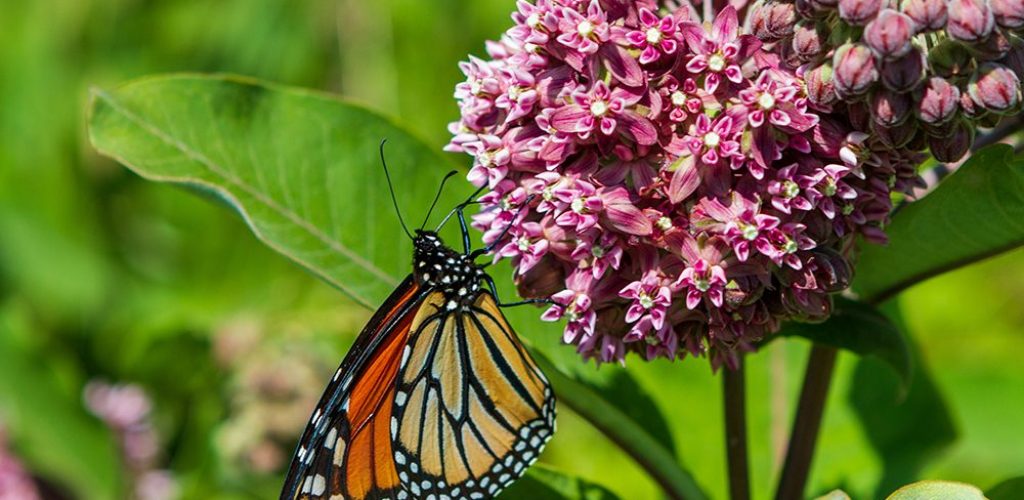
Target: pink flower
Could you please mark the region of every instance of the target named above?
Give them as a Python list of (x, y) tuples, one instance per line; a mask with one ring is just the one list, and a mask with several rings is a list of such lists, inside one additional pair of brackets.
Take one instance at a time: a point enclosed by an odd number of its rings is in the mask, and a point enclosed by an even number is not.
[(628, 32), (626, 38), (633, 46), (642, 50), (638, 61), (642, 64), (649, 64), (659, 60), (664, 55), (672, 55), (676, 53), (679, 43), (679, 36), (675, 19), (670, 15), (665, 16), (660, 19), (648, 9), (642, 7), (639, 11), (640, 29)]
[(613, 90), (603, 81), (598, 81), (588, 92), (577, 92), (572, 95), (572, 103), (556, 110), (550, 118), (551, 126), (557, 131), (577, 134), (580, 139), (588, 139), (596, 128), (605, 136), (613, 135), (622, 121), (623, 129), (640, 144), (653, 144), (656, 139), (656, 131), (649, 121), (628, 108), (640, 101), (641, 95), (620, 87)]
[(597, 0), (591, 1), (584, 15), (572, 8), (566, 7), (561, 10), (561, 16), (558, 23), (558, 28), (562, 33), (557, 38), (558, 42), (577, 51), (584, 56), (597, 52), (599, 45), (609, 39), (610, 29), (606, 17)]
[(727, 282), (725, 272), (720, 266), (711, 264), (703, 259), (698, 259), (682, 272), (675, 285), (682, 287), (686, 294), (686, 305), (688, 309), (695, 309), (702, 301), (706, 297), (714, 307), (721, 307), (724, 300), (724, 288)]
[(586, 293), (590, 284), (591, 274), (584, 272), (575, 272), (567, 280), (567, 289), (551, 296), (553, 304), (540, 318), (545, 321), (556, 321), (565, 317), (568, 323), (564, 333), (563, 340), (567, 343), (571, 343), (585, 337), (593, 336), (596, 317), (596, 313), (591, 309), (592, 300)]
[(541, 225), (535, 222), (528, 222), (514, 226), (510, 231), (511, 235), (509, 242), (497, 250), (495, 257), (495, 261), (502, 257), (511, 258), (517, 267), (517, 273), (524, 274), (536, 265), (548, 250), (548, 242), (545, 238)]
[(619, 270), (624, 250), (617, 237), (611, 233), (600, 233), (596, 231), (590, 231), (580, 240), (571, 254), (571, 258), (578, 262), (581, 269), (590, 269), (593, 279), (600, 279), (608, 269)]
[(716, 165), (722, 160), (727, 160), (734, 168), (741, 164), (744, 157), (740, 149), (739, 137), (742, 131), (742, 123), (739, 123), (730, 116), (723, 116), (713, 121), (702, 113), (697, 118), (690, 133), (684, 139), (686, 146), (692, 154), (697, 155), (705, 165)]
[(728, 5), (715, 19), (710, 33), (706, 32), (703, 26), (694, 22), (683, 22), (680, 27), (683, 36), (690, 48), (695, 54), (686, 65), (686, 69), (692, 73), (705, 74), (705, 89), (713, 94), (721, 82), (721, 76), (736, 84), (743, 80), (740, 64), (746, 59), (760, 46), (760, 42), (751, 35), (740, 35), (738, 31), (738, 22), (737, 13), (734, 7)]
[(619, 297), (631, 300), (625, 316), (625, 321), (634, 325), (624, 339), (628, 342), (640, 340), (646, 337), (650, 332), (657, 333), (664, 329), (668, 309), (672, 302), (671, 291), (665, 279), (659, 275), (657, 271), (652, 270), (646, 273), (642, 279), (631, 283), (618, 292)]
[(463, 145), (464, 150), (475, 157), (474, 164), (468, 176), (468, 180), (476, 186), (488, 185), (493, 188), (507, 175), (509, 162), (511, 158), (511, 152), (505, 145), (502, 138), (492, 135), (480, 135), (477, 141)]

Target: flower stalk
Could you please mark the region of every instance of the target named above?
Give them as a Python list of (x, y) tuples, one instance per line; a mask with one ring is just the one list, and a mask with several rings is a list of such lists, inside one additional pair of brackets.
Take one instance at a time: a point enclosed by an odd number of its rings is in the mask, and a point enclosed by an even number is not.
[(814, 452), (837, 354), (836, 348), (814, 343), (810, 354), (788, 448), (786, 454), (775, 500), (789, 500), (803, 498), (803, 492), (807, 481)]
[(750, 496), (749, 473), (747, 442), (745, 374), (743, 357), (740, 356), (736, 370), (725, 370), (723, 374), (723, 395), (725, 412), (726, 442), (730, 499), (735, 500), (749, 500)]

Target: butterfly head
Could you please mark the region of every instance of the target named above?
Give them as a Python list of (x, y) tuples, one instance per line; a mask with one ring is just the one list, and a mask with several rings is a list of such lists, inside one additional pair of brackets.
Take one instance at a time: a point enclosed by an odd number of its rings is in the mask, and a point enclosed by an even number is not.
[(436, 232), (424, 230), (417, 230), (414, 239), (414, 276), (420, 286), (436, 287), (444, 292), (448, 298), (457, 303), (471, 303), (479, 293), (484, 271), (466, 255), (459, 253), (445, 245)]

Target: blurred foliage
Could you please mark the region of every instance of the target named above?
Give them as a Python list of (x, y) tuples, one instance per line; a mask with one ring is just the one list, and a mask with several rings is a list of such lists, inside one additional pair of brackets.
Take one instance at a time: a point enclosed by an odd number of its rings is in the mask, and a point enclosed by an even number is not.
[[(400, 119), (437, 149), (446, 142), (446, 124), (458, 114), (449, 96), (460, 77), (455, 63), (506, 27), (514, 1), (304, 0), (0, 0), (0, 285), (0, 412), (15, 450), (36, 473), (87, 499), (121, 498), (116, 448), (105, 428), (81, 408), (81, 387), (93, 378), (140, 383), (152, 395), (163, 448), (185, 498), (269, 498), (280, 485), (280, 453), (290, 453), (274, 401), (293, 401), (292, 408), (317, 395), (368, 313), (260, 244), (240, 221), (215, 200), (198, 198), (179, 188), (148, 184), (88, 148), (83, 127), (89, 87), (108, 87), (147, 74), (171, 71), (233, 72), (342, 94)], [(1024, 350), (1024, 252), (1017, 251), (914, 287), (896, 299), (919, 356), (916, 366), (932, 366), (930, 389), (945, 401), (959, 438), (944, 453), (927, 455), (914, 476), (989, 485), (1024, 472), (1024, 374), (1017, 359)], [(678, 455), (714, 499), (724, 497), (724, 450), (719, 385), (704, 362), (642, 364), (631, 358), (629, 372), (665, 416)], [(853, 375), (873, 371), (846, 353), (840, 359), (813, 470), (810, 491), (823, 493), (839, 487), (855, 498), (868, 498), (882, 486), (889, 461), (871, 446), (873, 432), (863, 427), (850, 395), (861, 385), (877, 383)], [(769, 498), (807, 350), (805, 341), (777, 341), (747, 362), (753, 487), (758, 498)], [(628, 457), (575, 414), (561, 410), (558, 433), (541, 462), (573, 472), (623, 498), (658, 498), (654, 484)], [(556, 350), (557, 336), (524, 331), (536, 344), (547, 343), (561, 356), (553, 362), (579, 372), (596, 371), (577, 362), (571, 349)], [(510, 315), (518, 326), (536, 320), (537, 311), (524, 307)], [(620, 368), (606, 365), (596, 372), (614, 384)], [(666, 429), (647, 429), (662, 438)]]

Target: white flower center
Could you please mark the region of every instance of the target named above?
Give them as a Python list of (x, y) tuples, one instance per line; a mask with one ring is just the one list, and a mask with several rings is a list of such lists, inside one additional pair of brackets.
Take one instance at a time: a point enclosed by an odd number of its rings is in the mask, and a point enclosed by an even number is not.
[(850, 215), (854, 210), (854, 206), (851, 204), (847, 204), (842, 207), (842, 213), (845, 217), (846, 216)]
[(601, 117), (607, 113), (609, 108), (607, 103), (601, 100), (595, 100), (590, 106), (590, 111), (594, 117)]
[(579, 321), (580, 317), (579, 313), (575, 310), (575, 304), (566, 311), (566, 316), (569, 322), (574, 322)]
[(680, 91), (676, 91), (671, 94), (671, 100), (673, 104), (678, 107), (684, 106), (686, 102), (686, 95)]
[(553, 187), (551, 186), (547, 186), (545, 187), (544, 187), (541, 194), (543, 199), (550, 202), (554, 198), (553, 191)]
[(711, 149), (716, 148), (720, 144), (721, 140), (720, 136), (714, 131), (709, 131), (704, 137), (704, 142), (705, 146)]
[(482, 85), (480, 81), (478, 80), (473, 80), (470, 84), (470, 89), (472, 94), (477, 95), (481, 94), (482, 90)]
[(671, 219), (667, 217), (663, 216), (657, 220), (657, 226), (663, 231), (667, 231), (673, 227)]
[(644, 309), (650, 309), (654, 304), (654, 300), (649, 296), (645, 293), (641, 293), (638, 299), (638, 301)]
[(694, 284), (697, 289), (702, 292), (706, 292), (710, 289), (711, 285), (709, 280), (704, 278), (699, 278), (694, 280)]
[(530, 248), (530, 242), (527, 238), (521, 237), (517, 239), (517, 245), (520, 252), (525, 252)]
[(578, 24), (577, 29), (579, 36), (586, 38), (593, 34), (595, 28), (593, 24), (588, 20), (584, 20)]
[(523, 88), (517, 85), (509, 86), (508, 92), (508, 96), (510, 100), (514, 101), (518, 101), (522, 93)]
[(715, 54), (710, 57), (708, 61), (708, 67), (714, 72), (718, 72), (722, 71), (725, 67), (726, 63), (725, 59), (719, 54)]
[(532, 28), (537, 28), (540, 24), (540, 18), (539, 14), (535, 12), (530, 15), (526, 20), (527, 25)]
[(759, 233), (757, 227), (753, 225), (747, 224), (742, 224), (741, 229), (743, 238), (749, 241), (756, 239)]
[(837, 191), (837, 187), (834, 180), (830, 178), (825, 181), (824, 190), (825, 195), (830, 197), (835, 195)]
[(594, 245), (591, 249), (592, 256), (598, 259), (602, 258), (605, 255), (606, 251), (604, 248), (598, 245)]
[(799, 249), (795, 241), (787, 237), (784, 247), (784, 251), (788, 254), (794, 253)]
[(523, 45), (524, 50), (527, 52), (531, 53), (535, 53), (539, 52), (539, 47), (538, 45), (533, 43), (528, 42)]
[(649, 27), (646, 32), (646, 39), (648, 43), (652, 44), (656, 44), (660, 42), (662, 37), (662, 33), (658, 28), (654, 27)]
[(483, 152), (479, 154), (477, 158), (480, 164), (486, 167), (494, 165), (494, 157), (495, 155), (493, 151), (488, 150)]
[(765, 110), (770, 110), (775, 106), (776, 102), (775, 98), (771, 95), (767, 93), (764, 93), (759, 97), (758, 102), (761, 108)]
[(572, 210), (577, 213), (582, 213), (585, 208), (585, 203), (583, 198), (577, 198), (572, 201), (570, 205)]
[(798, 195), (800, 190), (799, 186), (795, 182), (787, 180), (783, 184), (783, 193), (786, 198), (792, 198)]

